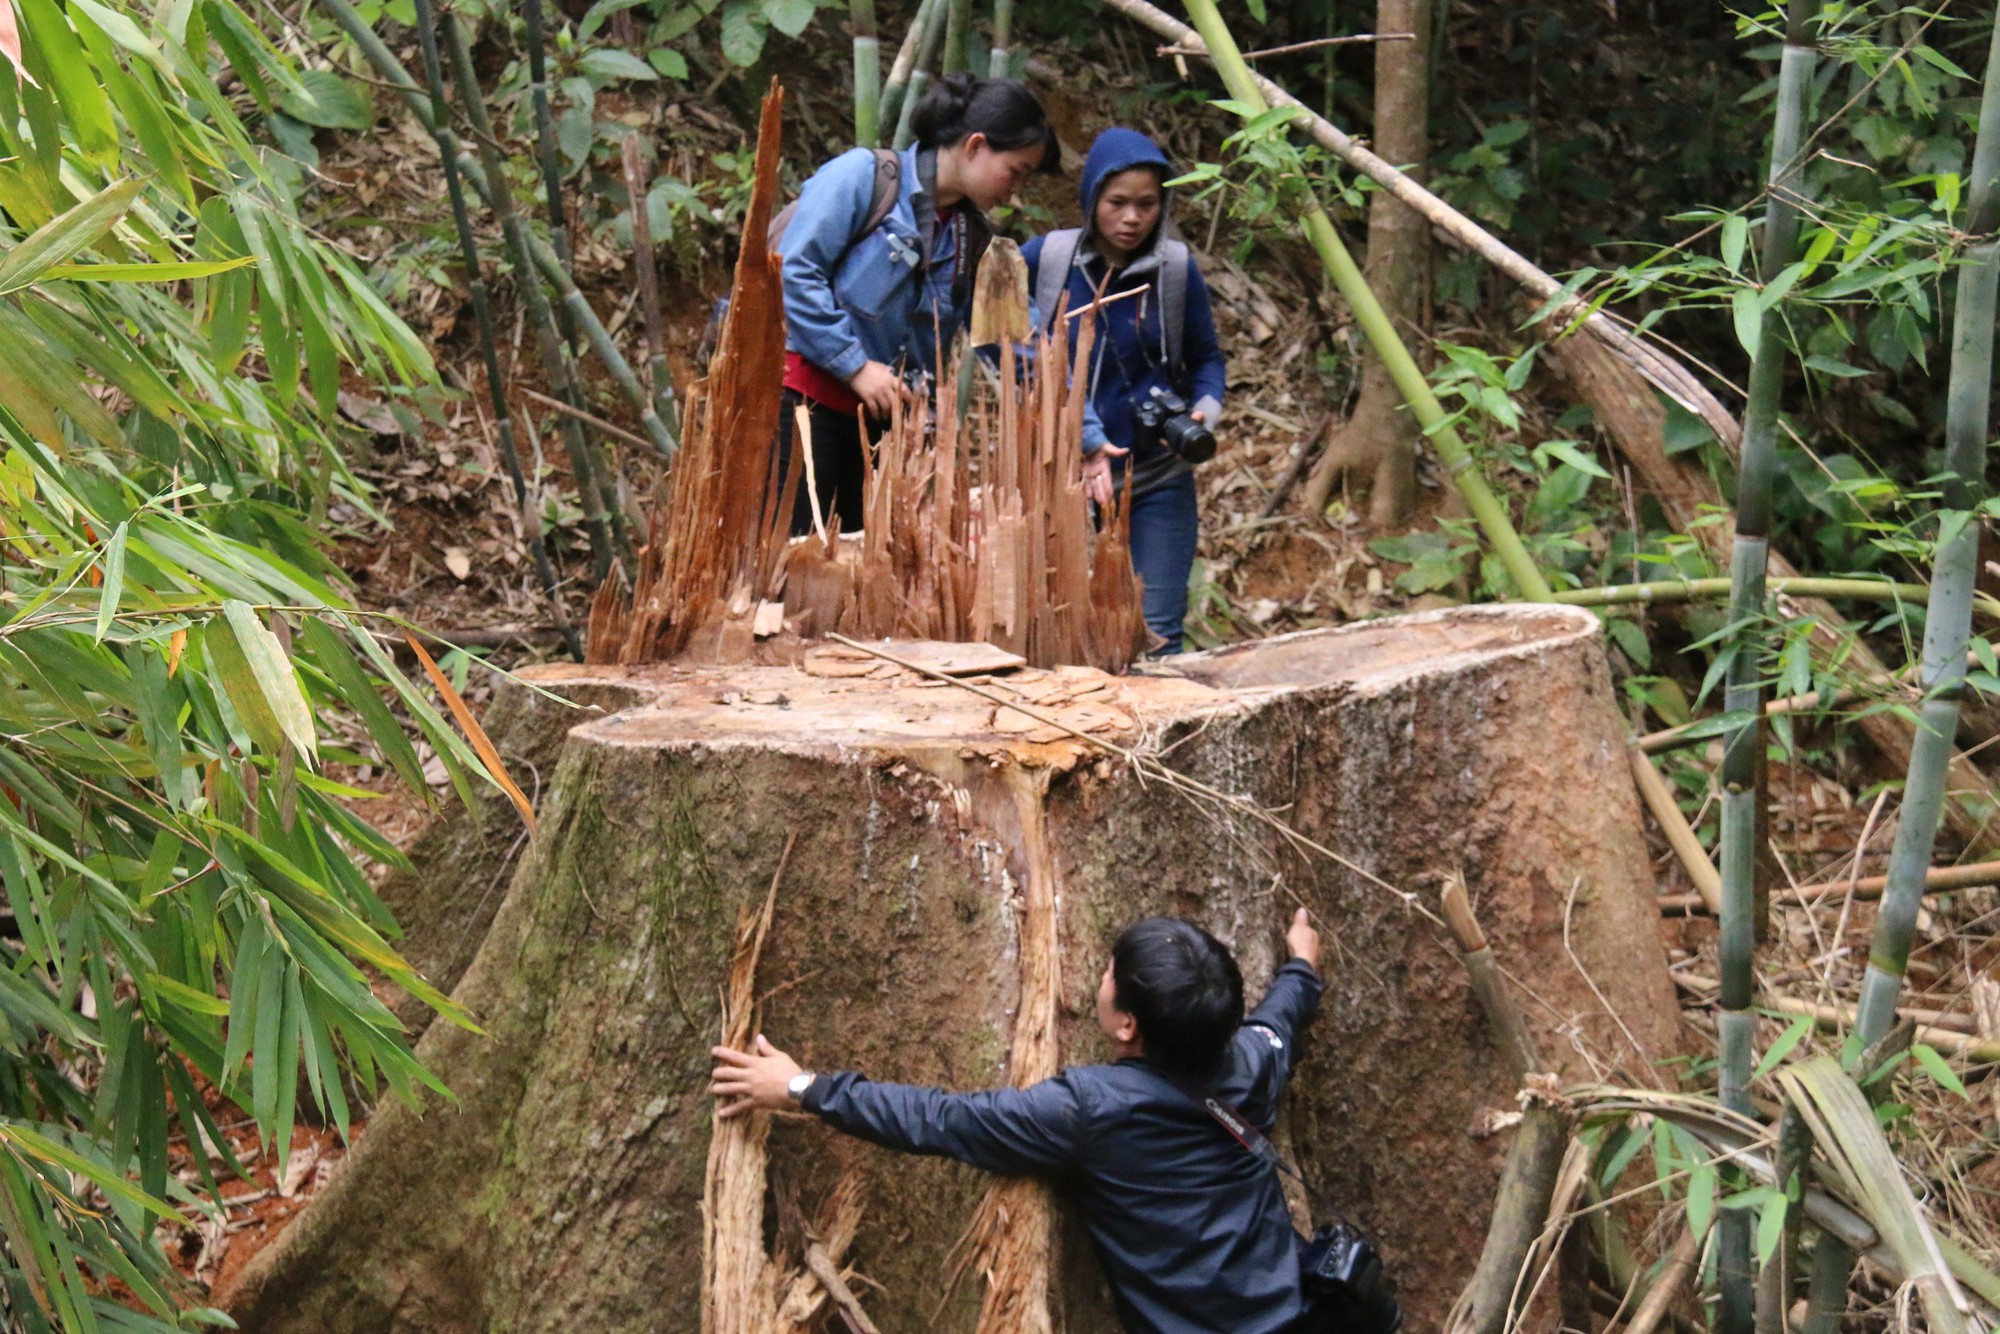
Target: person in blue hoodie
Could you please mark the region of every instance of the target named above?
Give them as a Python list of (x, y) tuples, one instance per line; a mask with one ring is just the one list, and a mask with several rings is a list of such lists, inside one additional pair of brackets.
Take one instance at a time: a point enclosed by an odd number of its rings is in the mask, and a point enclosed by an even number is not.
[[(1054, 320), (1057, 295), (1067, 291), (1070, 311), (1089, 305), (1102, 285), (1108, 303), (1099, 311), (1091, 365), (1076, 372), (1088, 375), (1092, 403), (1108, 444), (1095, 447), (1086, 435), (1085, 481), (1093, 500), (1105, 504), (1131, 471), (1131, 542), (1134, 564), (1144, 583), (1143, 609), (1148, 626), (1167, 643), (1161, 653), (1181, 652), (1189, 576), (1197, 547), (1198, 517), (1193, 466), (1142, 426), (1138, 413), (1162, 389), (1187, 403), (1193, 420), (1212, 431), (1220, 417), (1227, 367), (1215, 331), (1208, 290), (1189, 247), (1168, 233), (1170, 161), (1149, 137), (1130, 129), (1112, 127), (1095, 138), (1081, 178), (1082, 227), (1034, 238), (1023, 249), (1041, 319)], [(1143, 287), (1148, 290), (1111, 305), (1108, 299)]]
[[(913, 144), (899, 154), (855, 148), (825, 164), (806, 182), (778, 238), (787, 332), (787, 356), (778, 444), (781, 454), (792, 446), (794, 410), (803, 403), (810, 413), (813, 474), (822, 514), (850, 534), (862, 526), (863, 452), (860, 412), (869, 418), (870, 440), (886, 424), (897, 397), (906, 392), (906, 373), (935, 373), (935, 358), (969, 319), (974, 273), (992, 235), (985, 213), (1010, 199), (1032, 172), (1059, 166), (1059, 147), (1044, 110), (1032, 92), (1018, 80), (954, 74), (935, 83), (912, 111)], [(791, 525), (795, 536), (812, 531), (812, 501), (802, 485)]]

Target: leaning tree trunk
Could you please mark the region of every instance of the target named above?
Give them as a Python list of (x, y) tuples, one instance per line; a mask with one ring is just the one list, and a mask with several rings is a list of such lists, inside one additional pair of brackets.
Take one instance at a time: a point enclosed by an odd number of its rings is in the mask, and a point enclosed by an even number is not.
[[(1381, 526), (1404, 522), (1416, 494), (1415, 456), (1420, 429), (1380, 358), (1367, 352), (1355, 411), (1336, 431), (1308, 481), (1304, 500), (1309, 511), (1323, 510), (1337, 481), (1346, 476), (1368, 490), (1370, 520)], [(1415, 180), (1425, 179), (1428, 156), (1431, 0), (1377, 0), (1376, 33), (1413, 35), (1411, 40), (1379, 40), (1375, 43), (1374, 148)], [(1364, 274), (1399, 330), (1423, 329), (1431, 256), (1431, 223), (1388, 191), (1377, 191), (1370, 201)]]
[[(412, 946), (485, 1028), (432, 1027), (419, 1051), (457, 1096), (419, 1116), (384, 1106), (326, 1190), (223, 1298), (246, 1331), (698, 1330), (704, 1199), (711, 1121), (704, 1086), (740, 917), (775, 888), (775, 912), (755, 979), (763, 1031), (813, 1067), (972, 1089), (1107, 1055), (1091, 1016), (1095, 981), (1116, 931), (1147, 912), (1189, 915), (1234, 944), (1254, 991), (1280, 962), (1279, 924), (1296, 896), (1326, 929), (1328, 991), (1287, 1110), (1285, 1132), (1305, 1172), (1376, 1234), (1403, 1282), (1411, 1328), (1435, 1328), (1478, 1255), (1515, 1090), (1446, 932), (1428, 919), (1441, 875), (1461, 872), (1551, 1063), (1575, 1077), (1622, 1072), (1677, 1054), (1677, 1009), (1658, 940), (1644, 840), (1595, 619), (1585, 611), (1543, 606), (1468, 608), (1305, 634), (1179, 659), (1171, 671), (1120, 678), (1081, 668), (996, 672), (977, 688), (1134, 751), (1116, 756), (965, 689), (821, 645), (788, 666), (541, 667), (534, 683), (585, 702), (573, 710), (516, 691), (496, 713), (497, 743), (541, 775), (543, 820), (504, 893), (495, 888), (515, 834), (500, 821), (438, 833), (423, 879), (392, 886), (400, 909), (439, 895), (437, 913), (412, 912)], [(873, 1322), (884, 1331), (1115, 1327), (1080, 1228), (1039, 1188), (880, 1151), (797, 1117), (778, 1117), (764, 1149), (779, 1249), (841, 1179), (859, 1180), (865, 1207), (847, 1259)], [(1133, 754), (1282, 814), (1291, 827), (1367, 872), (1305, 854), (1268, 822), (1135, 769)], [(980, 1323), (981, 1306), (1011, 1307), (1013, 1324)]]

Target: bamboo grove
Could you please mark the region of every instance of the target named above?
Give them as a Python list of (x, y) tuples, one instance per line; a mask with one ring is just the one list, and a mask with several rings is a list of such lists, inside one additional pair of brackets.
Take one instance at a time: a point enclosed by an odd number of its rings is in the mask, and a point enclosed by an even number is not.
[[(487, 772), (473, 746), (391, 653), (395, 626), (354, 612), (316, 528), (333, 500), (370, 509), (349, 468), (334, 403), (344, 374), (392, 389), (434, 382), (430, 354), (347, 258), (299, 225), (292, 165), (250, 135), (216, 79), (227, 68), (252, 109), (313, 108), (315, 88), (230, 0), (147, 13), (114, 5), (24, 0), (0, 94), (0, 334), (0, 864), (9, 922), (0, 977), (0, 1246), (15, 1329), (169, 1328), (210, 1319), (180, 1287), (151, 1239), (154, 1218), (211, 1207), (215, 1175), (186, 1186), (167, 1172), (169, 1136), (196, 1133), (222, 1149), (216, 1172), (240, 1171), (199, 1090), (215, 1087), (252, 1113), (265, 1142), (287, 1152), (301, 1087), (339, 1127), (388, 1090), (407, 1097), (431, 1081), (370, 983), (385, 978), (463, 1021), (396, 953), (395, 925), (367, 885), (362, 859), (400, 860), (322, 770), (360, 740), (420, 794), (428, 754), (467, 795)], [(145, 1313), (110, 1299), (104, 1281), (116, 1276)]]

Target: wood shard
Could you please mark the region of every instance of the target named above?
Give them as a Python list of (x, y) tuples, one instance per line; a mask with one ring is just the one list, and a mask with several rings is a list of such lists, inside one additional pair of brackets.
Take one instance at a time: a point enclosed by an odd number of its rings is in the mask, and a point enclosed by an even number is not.
[[(752, 189), (727, 317), (707, 374), (689, 388), (680, 455), (653, 501), (646, 543), (629, 594), (609, 582), (600, 588), (589, 615), (589, 661), (633, 665), (684, 657), (721, 663), (746, 660), (789, 627), (807, 641), (837, 632), (856, 639), (936, 642), (1005, 656), (1008, 665), (1080, 664), (1120, 672), (1151, 645), (1129, 547), (1129, 496), (1119, 495), (1095, 517), (1082, 483), (1082, 424), (1088, 384), (1068, 368), (1089, 363), (1095, 321), (1058, 319), (1050, 332), (1029, 334), (1014, 310), (1025, 307), (1025, 279), (1017, 250), (995, 243), (980, 266), (985, 334), (1000, 335), (996, 353), (941, 348), (942, 382), (951, 386), (964, 357), (974, 358), (976, 390), (964, 415), (953, 392), (900, 404), (865, 460), (860, 530), (842, 533), (832, 515), (803, 540), (789, 537), (806, 458), (794, 423), (789, 461), (781, 466), (775, 449), (786, 340), (779, 266), (765, 238), (777, 191), (781, 91), (774, 85), (764, 104)], [(982, 661), (946, 672), (1005, 670)]]

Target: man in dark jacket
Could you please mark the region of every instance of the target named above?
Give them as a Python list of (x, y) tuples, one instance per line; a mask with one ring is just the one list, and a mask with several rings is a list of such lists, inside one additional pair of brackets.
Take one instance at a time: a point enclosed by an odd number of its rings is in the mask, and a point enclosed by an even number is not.
[(1278, 1178), (1190, 1096), (1196, 1088), (1234, 1106), (1263, 1133), (1271, 1129), (1294, 1059), (1295, 1039), (1320, 1002), (1319, 938), (1301, 908), (1285, 933), (1291, 959), (1278, 971), (1262, 1003), (1244, 1020), (1241, 974), (1228, 950), (1205, 931), (1177, 918), (1146, 918), (1121, 934), (1100, 982), (1097, 1017), (1117, 1056), (1112, 1064), (1075, 1067), (1032, 1087), (963, 1094), (869, 1080), (856, 1073), (810, 1074), (759, 1034), (752, 1053), (717, 1046), (711, 1093), (724, 1101), (722, 1116), (799, 1106), (848, 1133), (892, 1149), (950, 1157), (989, 1172), (1049, 1177), (1081, 1208), (1129, 1334), (1291, 1334), (1308, 1327), (1295, 1233)]

